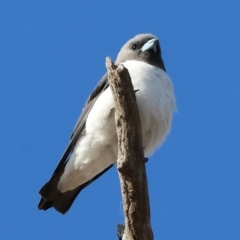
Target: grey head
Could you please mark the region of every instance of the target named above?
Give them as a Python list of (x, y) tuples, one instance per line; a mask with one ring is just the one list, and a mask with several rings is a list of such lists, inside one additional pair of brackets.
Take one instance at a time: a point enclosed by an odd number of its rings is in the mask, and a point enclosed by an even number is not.
[(159, 41), (156, 36), (155, 36), (151, 34), (140, 34), (135, 36), (135, 37), (131, 39), (123, 46), (118, 54), (116, 61), (116, 64), (118, 64), (125, 61), (130, 60), (142, 61), (158, 67), (166, 71), (161, 55), (161, 50)]

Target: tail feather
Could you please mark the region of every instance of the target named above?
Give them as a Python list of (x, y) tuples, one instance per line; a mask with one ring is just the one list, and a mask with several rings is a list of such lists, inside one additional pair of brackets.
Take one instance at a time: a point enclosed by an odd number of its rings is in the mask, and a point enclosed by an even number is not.
[(45, 195), (41, 193), (45, 191), (43, 190), (50, 187), (48, 186), (51, 185), (51, 182), (47, 182), (39, 192), (42, 196), (38, 205), (38, 209), (42, 210), (46, 210), (52, 207), (53, 207), (59, 212), (63, 214), (64, 214), (69, 210), (73, 203), (76, 198), (81, 190), (83, 189), (81, 185), (77, 188), (71, 191), (69, 191), (62, 193), (56, 188), (55, 188), (53, 192), (50, 191), (48, 196), (46, 198), (44, 197)]
[(46, 210), (52, 207), (53, 207), (59, 212), (63, 214), (64, 214), (69, 210), (80, 191), (86, 187), (98, 178), (113, 166), (114, 165), (111, 165), (90, 180), (83, 184), (79, 186), (75, 189), (70, 191), (67, 191), (63, 193), (58, 190), (57, 186), (60, 178), (63, 172), (63, 170), (58, 173), (59, 174), (55, 173), (49, 181), (40, 189), (39, 193), (41, 196), (40, 203), (39, 201), (38, 208), (40, 210)]

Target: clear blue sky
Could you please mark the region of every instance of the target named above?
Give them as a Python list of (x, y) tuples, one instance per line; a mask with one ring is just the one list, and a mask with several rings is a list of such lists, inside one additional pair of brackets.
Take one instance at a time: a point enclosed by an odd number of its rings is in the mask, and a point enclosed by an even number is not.
[(1, 171), (0, 178), (0, 239), (62, 239), (107, 240), (116, 239), (116, 225), (123, 222), (123, 216), (119, 182), (115, 167), (81, 193), (68, 213), (63, 216), (53, 210), (45, 212), (36, 210), (39, 199), (38, 190), (51, 175), (68, 141), (69, 136), (87, 97), (105, 71), (105, 57), (110, 55), (114, 60), (120, 48), (128, 39), (139, 33), (153, 33), (159, 37), (167, 70), (174, 84), (177, 99), (178, 111), (174, 116), (172, 131), (163, 146), (150, 159), (147, 165), (151, 206), (152, 226), (156, 240), (240, 240), (240, 129), (239, 125), (240, 113), (240, 17), (240, 0), (222, 1), (185, 1), (34, 1), (0, 1), (0, 138), (1, 144), (0, 167)]

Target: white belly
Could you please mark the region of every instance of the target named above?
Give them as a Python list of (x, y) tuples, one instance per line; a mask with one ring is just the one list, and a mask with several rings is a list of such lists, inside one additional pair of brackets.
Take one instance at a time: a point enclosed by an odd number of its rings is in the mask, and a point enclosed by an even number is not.
[[(114, 114), (111, 110), (114, 106), (111, 90), (108, 88), (100, 96), (95, 103), (86, 121), (86, 135), (79, 140), (60, 180), (58, 187), (62, 192), (73, 189), (78, 186), (89, 180), (102, 171), (117, 160), (117, 138), (115, 126)], [(142, 130), (144, 151), (146, 157), (150, 155), (155, 149), (161, 145), (170, 129), (173, 111), (175, 107), (175, 99), (170, 78), (163, 70), (145, 63), (138, 61), (127, 61), (122, 64), (128, 69), (130, 74), (134, 88), (134, 90), (138, 90), (136, 96), (139, 112)]]
[(151, 155), (155, 149), (161, 145), (170, 129), (172, 120), (173, 111), (175, 108), (175, 99), (172, 84), (170, 79), (168, 75), (163, 70), (140, 61), (137, 65), (135, 61), (129, 61), (123, 64), (126, 68), (130, 69), (130, 74), (133, 84), (135, 90), (139, 89), (136, 95), (138, 105), (141, 124), (142, 128), (143, 142), (145, 156)]

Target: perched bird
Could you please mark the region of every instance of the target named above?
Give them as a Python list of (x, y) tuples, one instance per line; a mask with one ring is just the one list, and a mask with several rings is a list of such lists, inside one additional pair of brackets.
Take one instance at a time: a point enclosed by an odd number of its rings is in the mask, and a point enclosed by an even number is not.
[[(79, 193), (83, 189), (103, 174), (115, 164), (118, 156), (118, 144), (114, 116), (114, 103), (111, 90), (108, 84), (107, 74), (105, 74), (100, 81), (88, 99), (76, 124), (67, 147), (59, 163), (50, 179), (40, 190), (41, 199), (38, 206), (39, 209), (46, 210), (52, 207), (64, 215), (69, 209)], [(128, 69), (133, 85), (134, 89), (137, 89), (136, 96), (141, 124), (143, 140), (144, 154), (147, 158), (158, 147), (162, 144), (170, 130), (175, 103), (175, 98), (172, 83), (166, 71), (161, 55), (161, 50), (159, 41), (154, 35), (148, 34), (139, 34), (127, 42), (119, 52), (115, 63), (124, 65)]]

